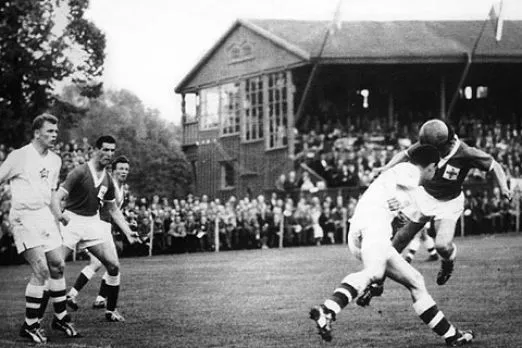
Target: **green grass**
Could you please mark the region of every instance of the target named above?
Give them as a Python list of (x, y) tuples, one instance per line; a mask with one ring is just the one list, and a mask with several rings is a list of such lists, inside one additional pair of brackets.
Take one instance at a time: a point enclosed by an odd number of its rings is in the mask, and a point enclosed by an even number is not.
[[(127, 320), (125, 324), (104, 322), (103, 311), (90, 309), (99, 284), (99, 274), (89, 283), (79, 297), (81, 309), (72, 315), (77, 327), (84, 337), (72, 340), (63, 337), (48, 327), (51, 315), (49, 308), (44, 325), (51, 339), (49, 347), (312, 347), (318, 347), (322, 344), (313, 323), (308, 317), (308, 310), (312, 305), (321, 303), (350, 271), (357, 270), (360, 266), (343, 246), (314, 247), (163, 256), (148, 258), (130, 258), (122, 260), (122, 290), (120, 294), (120, 307)], [(422, 262), (427, 255), (422, 250), (413, 264), (425, 275), (427, 286), (440, 308), (459, 327), (473, 329), (478, 336), (472, 347), (522, 347), (522, 235), (509, 234), (484, 237), (458, 238), (459, 254), (455, 272), (448, 284), (441, 287), (434, 283), (439, 264)], [(370, 308), (360, 308), (352, 304), (340, 314), (333, 328), (334, 340), (324, 347), (441, 347), (445, 344), (415, 316), (407, 290), (389, 281), (383, 297), (375, 300)], [(25, 266), (0, 267), (0, 347), (24, 347), (28, 342), (16, 336), (24, 315), (24, 291), (30, 270)], [(85, 262), (67, 263), (66, 275), (68, 284), (72, 283)]]

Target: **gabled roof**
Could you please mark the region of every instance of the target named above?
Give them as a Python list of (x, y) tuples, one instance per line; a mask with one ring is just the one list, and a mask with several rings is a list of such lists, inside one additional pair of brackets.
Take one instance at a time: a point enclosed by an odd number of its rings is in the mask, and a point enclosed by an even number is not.
[(174, 90), (178, 93), (186, 83), (187, 84), (206, 62), (211, 58), (215, 51), (219, 49), (226, 40), (239, 26), (243, 26), (249, 29), (295, 55), (305, 61), (310, 59), (310, 54), (297, 46), (261, 27), (253, 24), (247, 20), (238, 19), (221, 37), (201, 59), (196, 65), (182, 80)]
[[(350, 21), (343, 22), (341, 28), (329, 37), (321, 58), (326, 59), (337, 59), (341, 58), (365, 62), (384, 62), (388, 60), (406, 59), (414, 57), (426, 59), (437, 58), (443, 61), (456, 58), (462, 59), (465, 54), (470, 52), (477, 37), (485, 21)], [(251, 23), (301, 48), (313, 57), (317, 57), (326, 29), (330, 25), (329, 21), (267, 20), (251, 20)], [(522, 62), (522, 21), (504, 21), (502, 40), (497, 43), (494, 37), (495, 33), (491, 23), (487, 21), (485, 29), (479, 43), (475, 56), (479, 60), (487, 57), (503, 59), (510, 57), (515, 57)]]
[[(471, 51), (485, 21), (349, 21), (342, 23), (342, 27), (329, 37), (320, 59), (326, 62), (353, 63), (362, 64), (421, 63), (439, 62), (446, 63), (463, 62), (467, 54)], [(239, 26), (244, 26), (305, 61), (317, 58), (330, 21), (276, 20), (265, 19), (248, 20), (240, 19), (235, 22), (177, 86), (175, 90), (179, 92), (197, 73), (204, 64), (211, 58), (214, 53)], [(492, 23), (487, 22), (474, 57), (475, 62), (522, 62), (522, 21), (504, 21), (502, 41), (496, 43)]]

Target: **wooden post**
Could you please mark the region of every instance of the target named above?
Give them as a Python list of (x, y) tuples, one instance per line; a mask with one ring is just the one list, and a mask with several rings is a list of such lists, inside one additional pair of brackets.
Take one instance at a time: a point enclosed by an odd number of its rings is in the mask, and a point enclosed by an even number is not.
[(443, 120), (447, 119), (446, 118), (446, 79), (444, 75), (442, 75), (440, 79), (439, 94), (440, 92), (440, 118)]
[(520, 190), (516, 189), (515, 192), (513, 199), (515, 199), (515, 209), (517, 216), (516, 214), (515, 221), (515, 227), (517, 232), (520, 232)]
[(394, 110), (394, 98), (393, 93), (394, 92), (390, 91), (388, 93), (388, 126), (391, 127), (394, 123), (394, 115), (395, 111)]
[(219, 229), (219, 218), (217, 215), (215, 219), (215, 223), (214, 232), (215, 232), (214, 236), (215, 252), (219, 252), (220, 248)]
[(460, 219), (461, 224), (460, 225), (461, 229), (461, 233), (460, 234), (462, 238), (465, 234), (465, 229), (464, 214), (461, 214)]
[(287, 70), (286, 74), (287, 94), (286, 98), (287, 102), (287, 131), (288, 153), (289, 157), (293, 159), (295, 154), (295, 137), (294, 130), (295, 126), (294, 115), (294, 97), (295, 87), (292, 80), (292, 74), (291, 70)]
[(151, 214), (150, 218), (151, 224), (150, 229), (150, 233), (149, 250), (149, 257), (153, 256), (152, 255), (153, 249), (154, 231), (154, 221)]
[(283, 248), (284, 229), (284, 214), (285, 213), (281, 212), (280, 226), (279, 235), (279, 247), (280, 249)]
[(347, 209), (348, 208), (344, 207), (342, 209), (342, 241), (343, 245), (346, 245), (347, 243)]

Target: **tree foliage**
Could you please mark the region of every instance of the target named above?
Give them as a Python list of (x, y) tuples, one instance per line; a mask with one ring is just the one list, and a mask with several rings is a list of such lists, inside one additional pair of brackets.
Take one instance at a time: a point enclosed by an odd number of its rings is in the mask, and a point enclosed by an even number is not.
[(131, 169), (128, 181), (132, 191), (142, 196), (150, 197), (155, 194), (170, 197), (177, 197), (182, 196), (189, 192), (191, 183), (190, 166), (186, 160), (180, 146), (178, 129), (172, 124), (161, 118), (157, 110), (145, 108), (140, 99), (129, 91), (123, 90), (116, 91), (110, 90), (105, 91), (103, 95), (95, 99), (81, 98), (76, 88), (72, 87), (66, 87), (62, 95), (63, 105), (68, 106), (52, 110), (60, 117), (61, 131), (65, 140), (87, 138), (93, 145), (97, 137), (106, 134), (113, 135), (117, 141), (117, 153), (127, 156), (130, 161)]
[[(29, 133), (29, 125), (32, 118), (52, 105), (54, 84), (67, 78), (79, 86), (82, 94), (92, 97), (98, 96), (101, 92), (101, 83), (96, 81), (102, 74), (105, 55), (105, 36), (95, 25), (83, 17), (89, 3), (89, 0), (0, 0), (0, 137), (4, 143), (18, 146), (27, 140)], [(56, 22), (66, 22), (60, 31)]]

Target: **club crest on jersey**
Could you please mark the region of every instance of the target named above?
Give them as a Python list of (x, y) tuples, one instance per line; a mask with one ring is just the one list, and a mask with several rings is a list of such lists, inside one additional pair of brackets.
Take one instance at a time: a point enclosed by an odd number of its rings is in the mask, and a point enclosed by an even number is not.
[(460, 169), (447, 164), (443, 174), (443, 178), (449, 180), (455, 181), (458, 177), (460, 172)]
[(40, 178), (44, 179), (48, 178), (49, 174), (49, 170), (45, 168), (41, 169), (39, 173), (40, 173)]
[(106, 186), (102, 185), (101, 186), (98, 193), (98, 197), (102, 202), (104, 199), (104, 197), (108, 189)]

